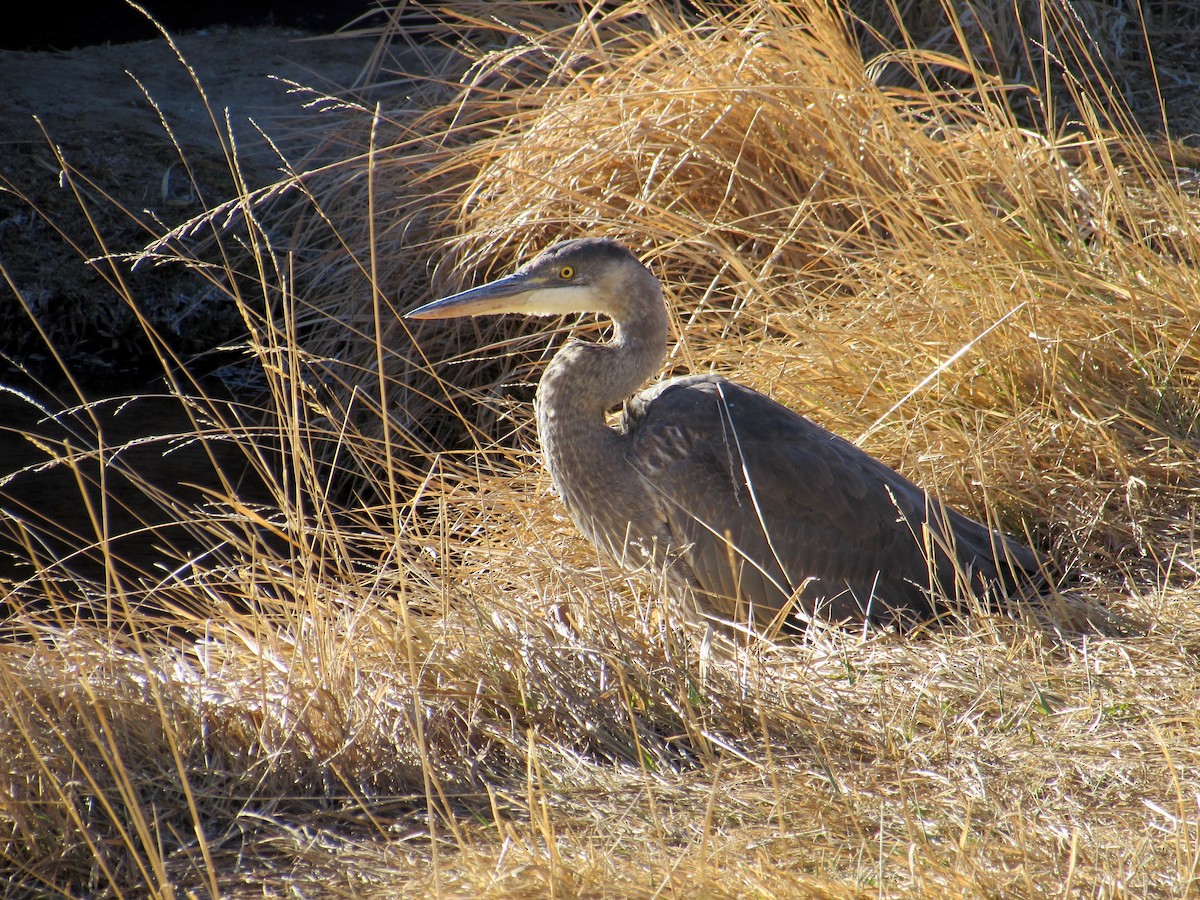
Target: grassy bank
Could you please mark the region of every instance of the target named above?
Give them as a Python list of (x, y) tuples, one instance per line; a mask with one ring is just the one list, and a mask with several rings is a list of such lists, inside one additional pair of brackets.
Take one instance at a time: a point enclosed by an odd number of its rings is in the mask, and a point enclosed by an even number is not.
[[(171, 484), (134, 465), (131, 439), (111, 443), (104, 413), (84, 409), (72, 439), (37, 445), (89, 514), (68, 536), (97, 568), (54, 566), (42, 525), (8, 525), (37, 568), (12, 587), (0, 656), (1, 862), (13, 895), (120, 896), (1181, 896), (1195, 890), (1200, 854), (1200, 743), (1196, 499), (1200, 488), (1199, 203), (1165, 145), (1113, 127), (1125, 121), (1087, 79), (1019, 91), (990, 75), (967, 39), (938, 53), (903, 47), (863, 59), (864, 25), (819, 3), (765, 3), (683, 19), (671, 4), (632, 3), (584, 16), (546, 4), (462, 4), (431, 28), (455, 44), (426, 79), (392, 83), (385, 61), (370, 99), (318, 103), (313, 157), (287, 162), (279, 185), (242, 194), (141, 248), (87, 249), (120, 293), (130, 262), (184, 266), (228, 298), (248, 334), (219, 391), (172, 358), (170, 341), (150, 335), (180, 420), (153, 440)], [(604, 567), (570, 525), (539, 464), (528, 402), (547, 353), (571, 332), (602, 333), (594, 321), (430, 323), (411, 335), (397, 316), (418, 303), (503, 270), (560, 236), (619, 235), (665, 282), (675, 339), (664, 375), (719, 370), (838, 431), (963, 509), (1025, 536), (1075, 576), (1048, 605), (910, 636), (837, 630), (794, 644), (757, 643), (708, 661), (654, 578)], [(126, 529), (176, 527), (156, 561), (128, 560), (115, 533), (118, 479), (150, 503)], [(171, 462), (184, 447), (212, 451), (218, 478), (184, 496)], [(84, 178), (62, 159), (68, 188)]]

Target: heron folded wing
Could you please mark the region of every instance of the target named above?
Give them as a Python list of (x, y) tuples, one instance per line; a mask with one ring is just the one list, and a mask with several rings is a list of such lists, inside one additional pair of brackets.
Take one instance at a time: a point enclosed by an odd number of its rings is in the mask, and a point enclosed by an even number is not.
[[(931, 592), (954, 594), (955, 585), (974, 570), (985, 580), (996, 577), (997, 546), (1010, 546), (1002, 536), (938, 503), (915, 484), (853, 445), (760, 394), (716, 376), (679, 379), (644, 395), (632, 411), (630, 462), (661, 499), (669, 525), (700, 587), (728, 614), (751, 606), (760, 622), (793, 601), (801, 612), (833, 619), (883, 619), (898, 612), (923, 617), (931, 613)], [(1019, 565), (1036, 567), (1036, 559), (1027, 548), (1010, 545)]]

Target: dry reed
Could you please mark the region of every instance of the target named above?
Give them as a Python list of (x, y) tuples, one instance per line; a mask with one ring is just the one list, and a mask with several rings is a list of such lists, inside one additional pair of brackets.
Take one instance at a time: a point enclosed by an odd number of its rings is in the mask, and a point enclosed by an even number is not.
[[(672, 5), (638, 2), (581, 11), (554, 4), (451, 4), (444, 23), (469, 58), (380, 101), (327, 103), (323, 151), (270, 191), (246, 194), (154, 243), (146, 256), (177, 257), (230, 295), (246, 322), (260, 408), (247, 412), (183, 382), (196, 435), (237, 447), (265, 490), (251, 501), (229, 482), (189, 507), (161, 497), (208, 551), (171, 569), (98, 582), (44, 577), (25, 586), (0, 655), (3, 865), (14, 895), (635, 896), (1181, 896), (1195, 890), (1200, 853), (1196, 534), (1198, 378), (1197, 203), (1138, 134), (1114, 135), (1083, 106), (1076, 129), (1040, 135), (1014, 121), (1002, 85), (966, 56), (953, 88), (933, 75), (952, 58), (912, 49), (889, 54), (919, 76), (903, 87), (881, 85), (882, 61), (862, 60), (845, 13), (822, 4), (761, 3), (684, 20)], [(571, 530), (539, 469), (525, 402), (548, 350), (579, 322), (536, 332), (504, 320), (403, 331), (399, 310), (505, 268), (559, 236), (614, 233), (639, 250), (667, 286), (677, 340), (665, 372), (721, 370), (816, 418), (969, 509), (1028, 535), (1081, 576), (1056, 607), (1026, 618), (992, 617), (910, 638), (833, 630), (792, 645), (753, 644), (705, 661), (652, 576), (613, 572)], [(203, 227), (233, 218), (248, 257), (218, 228), (207, 246), (191, 240)], [(72, 617), (81, 596), (121, 626), (106, 630)], [(103, 445), (57, 463), (86, 471)], [(99, 521), (94, 542), (102, 559), (110, 536)], [(382, 44), (375, 77), (390, 83)]]

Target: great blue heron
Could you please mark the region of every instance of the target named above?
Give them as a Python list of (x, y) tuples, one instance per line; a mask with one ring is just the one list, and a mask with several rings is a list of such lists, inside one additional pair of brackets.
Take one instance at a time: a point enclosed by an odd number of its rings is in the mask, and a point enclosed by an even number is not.
[[(874, 621), (925, 619), (972, 596), (985, 599), (999, 592), (1033, 592), (1043, 584), (1042, 562), (1032, 550), (940, 503), (912, 482), (852, 444), (755, 391), (713, 374), (676, 378), (634, 395), (656, 372), (667, 350), (668, 318), (659, 281), (621, 244), (602, 237), (557, 243), (511, 275), (414, 309), (406, 319), (434, 319), (504, 313), (547, 315), (588, 312), (610, 317), (615, 328), (608, 343), (567, 342), (546, 368), (536, 393), (538, 431), (547, 467), (574, 523), (607, 557), (626, 567), (649, 566), (664, 573), (695, 614), (740, 626), (796, 625), (810, 619)], [(616, 429), (606, 423), (606, 413), (625, 403), (625, 416)]]

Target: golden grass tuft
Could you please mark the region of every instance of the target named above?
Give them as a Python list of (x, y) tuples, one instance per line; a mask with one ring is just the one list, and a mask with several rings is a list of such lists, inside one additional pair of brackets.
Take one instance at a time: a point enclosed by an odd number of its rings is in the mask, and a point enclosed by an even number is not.
[[(975, 60), (901, 49), (864, 61), (848, 13), (820, 4), (767, 2), (683, 20), (673, 5), (637, 1), (582, 12), (553, 4), (453, 3), (438, 26), (467, 54), (440, 57), (431, 79), (392, 82), (381, 64), (379, 102), (329, 99), (318, 122), (322, 150), (269, 190), (251, 192), (159, 239), (143, 257), (184, 263), (226, 293), (244, 319), (255, 397), (233, 403), (181, 378), (170, 387), (199, 445), (236, 452), (254, 475), (252, 492), (231, 479), (186, 502), (137, 470), (96, 411), (94, 441), (66, 445), (51, 469), (124, 474), (187, 532), (163, 565), (121, 569), (117, 538), (100, 515), (86, 539), (104, 565), (102, 578), (46, 570), (14, 588), (0, 663), (0, 753), (8, 762), (0, 798), (0, 860), (14, 895), (245, 896), (290, 892), (326, 896), (1181, 896), (1195, 890), (1200, 859), (1200, 740), (1196, 542), (1198, 375), (1197, 201), (1142, 136), (1110, 133), (1085, 107), (1072, 126), (1035, 132), (1007, 110), (1005, 87)], [(612, 571), (574, 534), (539, 467), (526, 404), (539, 367), (574, 322), (532, 332), (524, 323), (493, 321), (404, 329), (399, 310), (504, 269), (553, 240), (586, 233), (616, 234), (638, 250), (667, 285), (677, 339), (664, 373), (721, 370), (805, 412), (974, 512), (1028, 535), (1081, 577), (1054, 605), (1023, 618), (992, 616), (914, 636), (830, 630), (794, 644), (729, 647), (706, 659), (652, 577)], [(914, 74), (903, 87), (881, 79), (886, 63)]]

